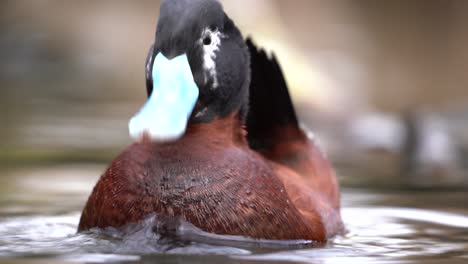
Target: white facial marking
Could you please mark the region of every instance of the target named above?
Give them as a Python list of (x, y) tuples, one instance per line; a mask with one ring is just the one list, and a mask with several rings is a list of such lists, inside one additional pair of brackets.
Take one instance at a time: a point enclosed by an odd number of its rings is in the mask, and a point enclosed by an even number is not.
[(208, 109), (206, 106), (205, 108), (204, 108), (195, 115), (196, 118), (199, 118), (205, 115)]
[[(221, 44), (221, 39), (227, 37), (218, 30), (219, 29), (212, 30), (208, 28), (205, 28), (202, 33), (201, 37), (200, 42), (203, 47), (204, 54), (203, 57), (204, 64), (203, 66), (204, 68), (213, 80), (213, 89), (216, 89), (219, 85), (217, 78), (216, 65), (215, 59), (217, 55), (216, 52), (218, 51)], [(205, 46), (204, 39), (208, 37), (211, 39), (211, 43)], [(205, 76), (205, 82), (207, 81), (206, 74)]]

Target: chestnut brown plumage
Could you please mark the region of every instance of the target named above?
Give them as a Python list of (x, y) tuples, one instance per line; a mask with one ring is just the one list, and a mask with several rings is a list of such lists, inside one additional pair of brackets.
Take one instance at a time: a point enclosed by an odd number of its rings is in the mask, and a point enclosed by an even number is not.
[[(331, 168), (314, 146), (301, 136), (296, 142), (285, 143), (267, 155), (273, 160), (268, 160), (249, 148), (237, 116), (232, 115), (224, 119), (207, 124), (190, 125), (185, 136), (175, 143), (162, 145), (146, 142), (137, 143), (131, 146), (114, 161), (95, 187), (83, 212), (78, 230), (86, 230), (93, 227), (121, 227), (129, 223), (137, 222), (154, 213), (161, 216), (179, 218), (187, 221), (205, 231), (219, 234), (240, 235), (255, 238), (282, 239), (307, 239), (322, 241), (334, 234), (341, 228), (336, 188)], [(294, 165), (288, 168), (280, 163)], [(321, 176), (331, 181), (320, 180)]]

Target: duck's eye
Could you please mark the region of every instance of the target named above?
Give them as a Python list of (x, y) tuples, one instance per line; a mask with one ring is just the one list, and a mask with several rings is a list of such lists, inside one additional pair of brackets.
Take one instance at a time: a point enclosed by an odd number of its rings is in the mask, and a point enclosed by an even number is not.
[(203, 38), (203, 44), (206, 45), (211, 45), (212, 41), (212, 40), (210, 35), (206, 36)]

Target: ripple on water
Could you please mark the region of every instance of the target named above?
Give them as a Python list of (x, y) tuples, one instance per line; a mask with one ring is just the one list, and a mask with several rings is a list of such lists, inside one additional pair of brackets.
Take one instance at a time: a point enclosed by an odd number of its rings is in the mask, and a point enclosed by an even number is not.
[[(69, 262), (92, 263), (115, 262), (133, 262), (148, 258), (158, 261), (173, 256), (189, 255), (204, 256), (200, 263), (219, 263), (220, 259), (214, 256), (222, 256), (225, 263), (231, 263), (258, 261), (262, 262), (335, 263), (386, 263), (390, 262), (463, 263), (468, 259), (468, 217), (461, 214), (455, 214), (431, 210), (391, 207), (357, 207), (347, 206), (342, 211), (343, 216), (348, 232), (328, 243), (319, 245), (306, 241), (283, 241), (255, 240), (234, 236), (222, 236), (204, 233), (188, 223), (180, 222), (172, 233), (159, 227), (159, 233), (153, 232), (155, 226), (163, 226), (154, 215), (139, 224), (131, 225), (120, 231), (114, 229), (96, 230), (82, 234), (75, 234), (79, 218), (79, 213), (51, 216), (44, 215), (22, 216), (9, 216), (0, 218), (0, 257), (9, 259), (17, 257), (39, 259), (43, 258)], [(175, 263), (185, 263), (184, 259)]]

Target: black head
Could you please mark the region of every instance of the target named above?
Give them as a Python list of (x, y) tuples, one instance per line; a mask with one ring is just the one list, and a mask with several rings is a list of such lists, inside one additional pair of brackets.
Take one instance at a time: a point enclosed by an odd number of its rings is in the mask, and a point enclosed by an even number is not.
[(233, 22), (224, 12), (221, 4), (215, 0), (166, 0), (161, 3), (160, 15), (156, 32), (156, 40), (149, 52), (146, 67), (146, 79), (148, 95), (152, 93), (153, 86), (152, 77), (152, 68), (154, 59), (159, 52), (170, 59), (182, 54), (187, 54), (194, 80), (199, 89), (199, 97), (189, 122), (209, 122), (217, 117), (222, 117), (239, 110), (243, 119), (247, 111), (250, 77), (250, 59), (247, 47), (240, 32)]

